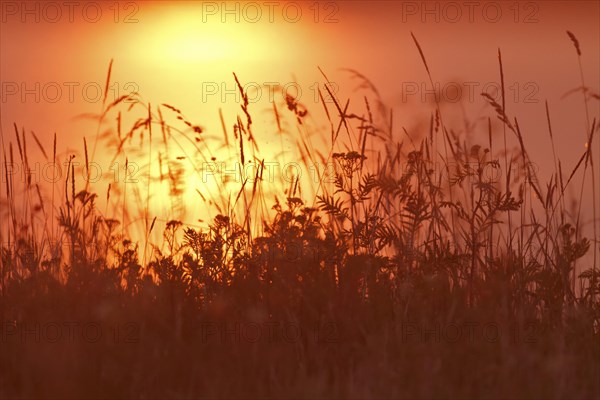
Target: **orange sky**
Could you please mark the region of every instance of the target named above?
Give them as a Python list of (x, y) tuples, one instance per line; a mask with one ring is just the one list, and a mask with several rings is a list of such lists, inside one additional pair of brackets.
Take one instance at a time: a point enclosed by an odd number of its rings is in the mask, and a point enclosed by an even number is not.
[[(355, 69), (372, 80), (388, 107), (394, 108), (395, 126), (414, 127), (419, 117), (428, 117), (432, 109), (424, 90), (430, 84), (410, 33), (414, 33), (423, 48), (434, 80), (451, 93), (456, 86), (463, 89), (461, 101), (442, 106), (448, 110), (448, 124), (462, 124), (462, 115), (449, 111), (463, 109), (471, 120), (492, 114), (479, 94), (484, 86), (498, 83), (497, 48), (502, 50), (506, 83), (512, 98), (506, 101), (508, 113), (518, 118), (532, 157), (544, 172), (551, 149), (546, 130), (544, 100), (549, 102), (558, 150), (565, 165), (573, 166), (585, 147), (585, 118), (581, 96), (560, 97), (581, 84), (575, 50), (565, 31), (570, 29), (581, 43), (583, 68), (587, 85), (598, 93), (600, 86), (600, 3), (596, 1), (482, 2), (470, 9), (469, 2), (250, 2), (135, 2), (80, 2), (72, 8), (61, 3), (41, 3), (3, 2), (0, 29), (1, 124), (3, 145), (14, 138), (12, 123), (34, 131), (46, 147), (50, 148), (54, 131), (58, 134), (59, 152), (82, 151), (82, 139), (93, 141), (97, 125), (73, 116), (100, 111), (102, 98), (96, 89), (104, 87), (108, 62), (114, 59), (109, 99), (136, 89), (145, 102), (171, 104), (181, 109), (189, 119), (203, 126), (207, 135), (222, 136), (218, 112), (221, 107), (230, 127), (241, 112), (236, 101), (232, 71), (245, 83), (290, 85), (298, 81), (302, 90), (301, 100), (318, 120), (323, 120), (322, 107), (315, 95), (317, 86), (324, 84), (318, 65), (339, 88), (338, 98), (360, 104), (365, 91), (355, 92), (357, 84), (343, 68)], [(266, 99), (269, 92), (263, 89), (261, 100), (251, 106), (258, 125), (263, 124), (263, 140), (273, 142), (273, 125)], [(598, 116), (598, 102), (590, 103), (590, 115)], [(110, 158), (99, 149), (96, 158), (101, 161)], [(281, 146), (276, 142), (267, 150), (274, 153)]]

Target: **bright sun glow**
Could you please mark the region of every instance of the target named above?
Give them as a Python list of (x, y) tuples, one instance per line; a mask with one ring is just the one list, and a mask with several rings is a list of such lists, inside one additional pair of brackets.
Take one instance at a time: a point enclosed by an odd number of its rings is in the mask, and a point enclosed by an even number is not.
[(140, 48), (140, 56), (145, 58), (151, 57), (160, 62), (171, 61), (188, 62), (230, 62), (235, 60), (239, 62), (252, 57), (258, 59), (265, 56), (268, 48), (262, 43), (266, 43), (258, 26), (251, 26), (235, 23), (222, 24), (218, 21), (211, 20), (204, 23), (199, 22), (193, 8), (190, 12), (178, 10), (170, 13), (165, 17), (157, 21), (157, 25), (152, 34), (152, 39), (145, 43), (150, 43), (151, 49), (145, 48)]

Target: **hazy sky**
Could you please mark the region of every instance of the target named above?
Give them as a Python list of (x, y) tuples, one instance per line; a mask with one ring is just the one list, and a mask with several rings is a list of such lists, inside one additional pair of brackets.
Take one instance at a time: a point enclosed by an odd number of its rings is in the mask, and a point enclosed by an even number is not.
[[(5, 2), (2, 6), (1, 60), (3, 129), (17, 122), (39, 132), (68, 131), (68, 117), (83, 111), (98, 110), (96, 87), (103, 86), (109, 59), (114, 59), (112, 94), (120, 94), (137, 88), (145, 100), (157, 103), (171, 102), (201, 117), (200, 109), (209, 113), (222, 96), (203, 93), (214, 83), (230, 88), (234, 70), (243, 82), (302, 82), (309, 94), (311, 84), (324, 81), (316, 69), (319, 65), (333, 82), (348, 83), (348, 75), (338, 68), (355, 68), (372, 80), (389, 106), (398, 107), (422, 98), (421, 84), (427, 81), (422, 63), (410, 35), (411, 30), (421, 43), (436, 83), (451, 91), (456, 82), (468, 93), (471, 87), (479, 93), (486, 83), (498, 82), (497, 47), (502, 49), (507, 84), (520, 108), (534, 113), (546, 99), (557, 109), (570, 104), (559, 100), (561, 95), (580, 84), (576, 55), (565, 31), (570, 30), (579, 38), (583, 52), (583, 66), (588, 86), (598, 89), (600, 4), (595, 1), (573, 2), (358, 2), (193, 2), (152, 2), (89, 3), (81, 2), (68, 7), (60, 2), (40, 3)], [(403, 95), (403, 89), (414, 89), (416, 83), (419, 93)], [(472, 102), (464, 92), (462, 100), (479, 105), (479, 96)], [(301, 100), (314, 103), (308, 94)], [(473, 86), (466, 86), (460, 82), (473, 82)], [(27, 89), (40, 95), (28, 94)]]

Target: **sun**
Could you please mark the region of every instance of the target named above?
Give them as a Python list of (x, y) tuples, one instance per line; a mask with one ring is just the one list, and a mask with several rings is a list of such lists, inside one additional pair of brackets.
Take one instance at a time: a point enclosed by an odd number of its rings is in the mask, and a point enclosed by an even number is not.
[[(167, 62), (204, 63), (242, 62), (251, 58), (258, 59), (269, 54), (268, 42), (272, 43), (273, 39), (267, 40), (260, 26), (232, 21), (223, 23), (218, 19), (202, 20), (200, 7), (198, 3), (176, 8), (167, 12), (161, 13), (160, 18), (153, 20), (153, 29), (143, 31), (143, 36), (138, 37), (140, 43), (144, 44), (137, 49), (139, 56), (157, 62), (163, 63)], [(157, 14), (151, 14), (150, 17), (156, 18)], [(204, 69), (210, 65), (203, 64)]]

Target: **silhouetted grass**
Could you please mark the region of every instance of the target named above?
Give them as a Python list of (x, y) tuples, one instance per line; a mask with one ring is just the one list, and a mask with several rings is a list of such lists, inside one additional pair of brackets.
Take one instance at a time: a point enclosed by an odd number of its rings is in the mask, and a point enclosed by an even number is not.
[[(327, 151), (313, 142), (310, 110), (290, 97), (272, 107), (279, 134), (292, 136), (283, 123), (290, 120), (304, 134), (296, 138), (300, 164), (307, 169), (316, 162), (334, 166), (327, 174), (318, 172), (312, 198), (302, 198), (302, 182), (295, 178), (274, 201), (266, 194), (270, 184), (261, 180), (266, 166), (253, 131), (252, 108), (237, 76), (233, 75), (242, 96), (241, 113), (230, 132), (221, 112), (225, 146), (242, 166), (250, 160), (259, 165), (253, 179), (243, 178), (233, 196), (203, 190), (197, 190), (207, 209), (217, 213), (203, 229), (150, 214), (152, 186), (168, 182), (172, 214), (182, 207), (185, 166), (201, 174), (198, 160), (208, 163), (215, 158), (201, 128), (172, 105), (153, 106), (125, 96), (103, 106), (91, 155), (84, 137), (85, 167), (89, 169), (99, 139), (114, 147), (114, 159), (130, 160), (128, 143), (137, 137), (145, 160), (145, 195), (126, 183), (108, 185), (104, 212), (97, 207), (98, 196), (87, 182), (77, 182), (71, 156), (67, 159), (65, 181), (53, 183), (49, 199), (27, 178), (20, 188), (8, 172), (9, 162), (28, 166), (27, 135), (15, 125), (16, 156), (12, 141), (2, 153), (7, 170), (3, 212), (7, 222), (2, 231), (0, 393), (4, 397), (118, 397), (195, 398), (199, 397), (454, 398), (594, 398), (600, 396), (600, 282), (596, 262), (597, 232), (592, 241), (581, 236), (580, 209), (575, 214), (566, 208), (566, 189), (593, 167), (592, 141), (599, 128), (596, 120), (588, 121), (588, 146), (575, 166), (567, 169), (554, 152), (555, 171), (545, 184), (535, 175), (517, 119), (507, 115), (502, 88), (501, 100), (482, 94), (493, 110), (485, 125), (460, 133), (445, 125), (441, 105), (436, 102), (428, 130), (416, 133), (393, 127), (393, 119), (376, 93), (353, 113), (325, 86), (333, 104), (320, 97), (330, 131), (317, 137), (329, 143)], [(136, 242), (126, 226), (137, 218), (144, 227)], [(412, 36), (433, 86), (424, 50)], [(593, 263), (575, 267), (593, 246)], [(101, 134), (101, 126), (114, 117), (118, 126)], [(494, 143), (497, 118), (501, 121), (502, 143)], [(548, 131), (554, 147), (551, 114), (546, 103)], [(187, 160), (174, 158), (174, 149), (186, 149)], [(161, 240), (151, 240), (159, 224), (164, 227)], [(507, 147), (511, 134), (518, 147), (514, 152)], [(516, 176), (511, 166), (517, 162), (523, 167)], [(151, 165), (159, 165), (159, 176), (152, 175)], [(503, 86), (504, 74), (499, 51), (500, 78)], [(488, 139), (474, 143), (466, 139), (476, 136)], [(135, 197), (137, 210), (124, 199)], [(32, 135), (47, 160), (45, 147)], [(59, 161), (54, 137), (53, 161)], [(366, 77), (350, 71), (372, 88)], [(132, 126), (124, 132), (128, 115)]]

